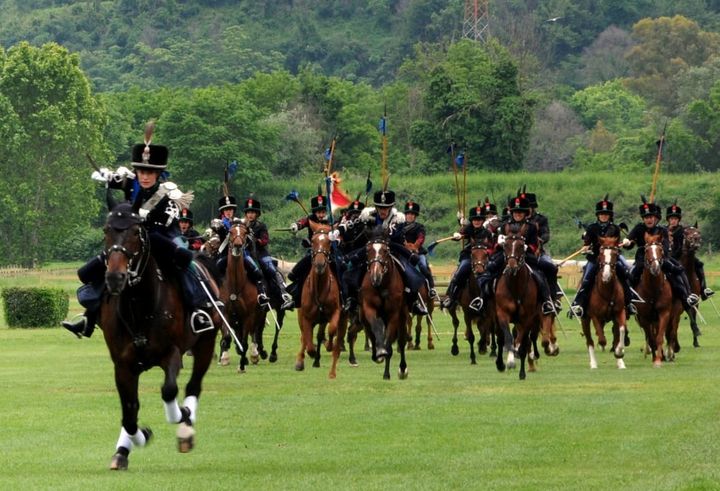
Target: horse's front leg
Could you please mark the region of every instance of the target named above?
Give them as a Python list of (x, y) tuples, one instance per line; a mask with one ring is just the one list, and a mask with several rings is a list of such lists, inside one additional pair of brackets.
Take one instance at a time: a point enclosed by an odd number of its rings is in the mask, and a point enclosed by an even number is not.
[(324, 344), (325, 338), (326, 323), (319, 323), (316, 335), (316, 348), (313, 357), (314, 358), (313, 365), (314, 368), (319, 368), (320, 366), (321, 351), (320, 347)]
[(477, 365), (476, 356), (474, 342), (475, 344), (475, 338), (473, 328), (473, 317), (467, 312), (465, 312), (464, 319), (465, 324), (466, 328), (466, 333), (465, 335), (469, 345), (470, 349), (470, 361), (472, 365)]
[(496, 361), (496, 366), (498, 371), (503, 372), (506, 368), (503, 358), (503, 350), (507, 349), (509, 353), (511, 350), (511, 344), (512, 336), (510, 332), (508, 321), (503, 317), (498, 316), (498, 334), (497, 332), (498, 345)]
[(373, 342), (375, 359), (376, 363), (382, 363), (388, 353), (385, 338), (385, 323), (379, 316), (373, 315), (370, 319), (370, 327), (374, 340)]
[(152, 435), (150, 428), (138, 428), (137, 421), (139, 408), (138, 389), (139, 373), (127, 366), (115, 363), (115, 381), (121, 403), (122, 415), (122, 424), (119, 437), (116, 446), (116, 451), (111, 460), (110, 470), (127, 470), (129, 453), (134, 446), (141, 447), (145, 445)]
[(304, 370), (305, 366), (305, 354), (308, 349), (308, 344), (312, 347), (312, 324), (306, 316), (302, 308), (298, 314), (298, 320), (300, 331), (300, 347), (296, 357), (295, 370), (300, 371)]
[(332, 347), (332, 362), (329, 374), (329, 378), (332, 379), (336, 378), (337, 365), (345, 337), (347, 328), (347, 315), (341, 315), (341, 311), (339, 307), (332, 317), (330, 323), (330, 332), (334, 334), (334, 341)]
[(457, 333), (459, 325), (459, 320), (457, 316), (456, 307), (452, 307), (450, 310), (451, 320), (452, 318), (453, 332), (452, 343), (451, 350), (451, 354), (456, 357), (459, 353), (458, 340)]
[(659, 368), (662, 366), (662, 362), (664, 358), (663, 348), (665, 341), (665, 334), (670, 319), (670, 315), (668, 311), (658, 313), (658, 318), (657, 329), (655, 333), (655, 344), (653, 362), (654, 368)]

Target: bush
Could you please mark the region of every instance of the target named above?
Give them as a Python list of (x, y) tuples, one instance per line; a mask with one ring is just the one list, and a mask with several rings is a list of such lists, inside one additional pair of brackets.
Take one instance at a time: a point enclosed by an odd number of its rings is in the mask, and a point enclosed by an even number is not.
[(6, 322), (9, 327), (46, 327), (58, 325), (67, 315), (69, 307), (69, 296), (64, 290), (57, 288), (15, 288), (5, 288), (2, 293)]

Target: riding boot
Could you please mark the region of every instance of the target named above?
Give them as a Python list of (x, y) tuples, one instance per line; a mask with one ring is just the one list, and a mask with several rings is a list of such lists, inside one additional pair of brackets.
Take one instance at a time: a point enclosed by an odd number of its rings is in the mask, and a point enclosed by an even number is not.
[(632, 301), (633, 301), (633, 295), (628, 281), (621, 281), (623, 289), (624, 297), (624, 301), (626, 312), (627, 317), (637, 314), (637, 310), (635, 306)]
[(532, 270), (532, 274), (536, 281), (539, 290), (538, 295), (541, 300), (542, 298), (542, 314), (545, 315), (556, 313), (553, 299), (550, 294), (550, 290), (543, 274), (536, 270)]
[(79, 340), (82, 336), (90, 338), (94, 332), (97, 316), (97, 312), (95, 311), (86, 310), (82, 317), (78, 320), (74, 322), (62, 321), (62, 326), (69, 331), (77, 336)]
[(677, 281), (682, 290), (682, 298), (684, 306), (686, 310), (693, 307), (698, 304), (700, 299), (697, 295), (692, 292), (687, 276), (684, 271), (681, 269), (676, 275)]
[(288, 310), (294, 308), (294, 302), (292, 296), (287, 292), (285, 283), (282, 275), (279, 271), (275, 271), (275, 281), (280, 291), (283, 302), (281, 306), (281, 310)]
[(406, 302), (409, 307), (412, 314), (424, 316), (429, 314), (426, 309), (423, 305), (418, 292), (413, 293), (406, 288), (405, 291), (405, 296)]
[(266, 312), (270, 310), (270, 301), (265, 289), (264, 281), (260, 280), (256, 282), (256, 287), (258, 295), (257, 296), (257, 300), (258, 304), (262, 310)]
[(588, 293), (587, 289), (582, 285), (577, 292), (574, 298), (567, 316), (571, 318), (573, 317), (582, 318), (584, 315), (588, 298)]
[(457, 303), (459, 291), (454, 275), (449, 284), (447, 289), (445, 298), (441, 301), (441, 307), (444, 309), (449, 309)]

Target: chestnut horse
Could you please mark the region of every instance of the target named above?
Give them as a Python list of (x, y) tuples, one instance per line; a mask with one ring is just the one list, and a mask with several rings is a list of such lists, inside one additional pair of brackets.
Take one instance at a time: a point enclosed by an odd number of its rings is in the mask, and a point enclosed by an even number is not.
[(598, 369), (590, 326), (591, 320), (594, 326), (598, 342), (604, 352), (607, 342), (603, 327), (608, 322), (612, 322), (613, 341), (612, 346), (618, 369), (626, 369), (623, 359), (625, 346), (624, 342), (625, 334), (627, 329), (624, 296), (622, 285), (616, 274), (616, 270), (619, 254), (618, 237), (599, 237), (600, 245), (597, 261), (597, 269), (595, 279), (589, 297), (587, 315), (582, 318), (581, 322), (590, 359), (590, 369)]
[[(662, 270), (664, 255), (661, 235), (651, 235), (645, 232), (645, 253), (644, 268), (637, 291), (639, 295), (645, 302), (638, 305), (637, 321), (644, 330), (647, 345), (653, 356), (653, 365), (657, 368), (661, 367), (663, 359), (673, 361), (676, 347), (677, 325), (682, 309), (681, 300), (674, 299), (670, 283)], [(663, 351), (663, 344), (666, 337), (668, 342), (667, 357)]]
[[(331, 266), (333, 259), (332, 243), (329, 235), (330, 227), (325, 225), (316, 225), (310, 222), (310, 226), (313, 233), (311, 240), (311, 254), (312, 266), (302, 291), (301, 305), (298, 312), (298, 319), (301, 335), (301, 346), (296, 358), (295, 369), (299, 371), (304, 369), (305, 352), (315, 359), (313, 366), (320, 367), (320, 353), (319, 346), (323, 340), (326, 325), (329, 325), (326, 348), (332, 348), (332, 363), (329, 375), (330, 380), (336, 378), (337, 363), (340, 355), (341, 347), (345, 334), (347, 322), (347, 315), (342, 311), (341, 304), (340, 286)], [(313, 329), (315, 325), (320, 325), (317, 335), (317, 345), (313, 344)]]
[[(679, 261), (685, 270), (690, 286), (690, 292), (700, 296), (701, 294), (702, 286), (695, 267), (696, 258), (696, 254), (702, 244), (702, 237), (696, 223), (693, 227), (684, 227), (683, 232), (684, 237), (682, 251)], [(701, 334), (697, 324), (697, 312), (695, 308), (691, 308), (687, 312), (690, 322), (693, 335), (693, 347), (699, 347), (698, 336)], [(679, 352), (679, 343), (675, 350)]]
[[(526, 378), (525, 365), (525, 359), (531, 347), (531, 336), (537, 337), (540, 327), (541, 317), (539, 293), (539, 289), (525, 260), (525, 252), (526, 246), (523, 234), (526, 224), (519, 228), (515, 227), (506, 237), (503, 246), (506, 266), (496, 285), (495, 293), (498, 339), (498, 354), (496, 360), (496, 366), (499, 371), (504, 371), (506, 367), (502, 357), (504, 348), (508, 353), (507, 368), (515, 368), (515, 355), (520, 356), (521, 364), (519, 375), (521, 380)], [(512, 321), (516, 334), (513, 340), (509, 326)]]
[[(265, 315), (257, 301), (257, 288), (254, 282), (249, 280), (244, 257), (245, 248), (248, 242), (247, 237), (249, 230), (245, 222), (240, 219), (235, 219), (228, 233), (227, 260), (227, 270), (221, 293), (221, 297), (226, 306), (227, 319), (243, 346), (235, 348), (240, 356), (237, 373), (244, 373), (249, 360), (247, 355), (248, 347), (250, 352), (250, 361), (254, 364), (258, 364), (262, 347), (262, 333), (264, 329)], [(225, 365), (229, 364), (229, 351), (232, 339), (230, 333), (224, 329), (221, 341), (221, 349), (220, 364)], [(253, 342), (248, 346), (248, 337), (252, 338)]]
[(465, 325), (465, 337), (470, 347), (470, 360), (473, 365), (477, 364), (475, 350), (475, 336), (473, 330), (473, 324), (477, 324), (479, 337), (478, 348), (478, 353), (482, 354), (487, 353), (488, 344), (492, 344), (490, 356), (496, 356), (497, 345), (495, 337), (496, 331), (495, 303), (493, 297), (488, 298), (486, 304), (480, 313), (469, 307), (471, 300), (480, 295), (476, 279), (485, 272), (490, 254), (488, 249), (489, 243), (485, 241), (481, 243), (473, 243), (470, 251), (471, 257), (471, 275), (468, 282), (462, 286), (458, 304), (449, 310), (453, 326), (453, 334), (451, 352), (452, 356), (457, 356), (459, 352), (457, 340), (457, 332), (459, 325), (459, 321), (456, 308), (461, 306)]
[[(105, 284), (106, 288), (101, 304), (100, 321), (105, 341), (114, 365), (115, 381), (122, 407), (122, 425), (115, 453), (111, 459), (110, 470), (127, 469), (129, 452), (136, 446), (143, 447), (152, 435), (149, 429), (138, 427), (139, 398), (138, 393), (139, 376), (144, 371), (156, 366), (161, 367), (165, 375), (161, 391), (167, 422), (180, 424), (177, 431), (179, 451), (186, 452), (193, 448), (195, 431), (192, 426), (196, 418), (198, 401), (202, 388), (202, 380), (212, 360), (216, 328), (197, 333), (193, 332), (188, 321), (188, 311), (184, 308), (178, 278), (163, 275), (151, 253), (148, 233), (142, 225), (137, 210), (126, 202), (113, 208), (104, 227), (106, 262)], [(182, 364), (182, 356), (189, 349), (193, 356), (192, 374), (185, 390), (186, 397), (181, 407), (177, 401), (177, 377)], [(213, 321), (216, 327), (221, 322), (217, 313), (212, 313)], [(217, 291), (216, 283), (209, 286)]]
[(397, 261), (391, 254), (388, 240), (385, 236), (369, 241), (366, 246), (367, 254), (367, 271), (362, 281), (359, 296), (359, 315), (362, 323), (372, 340), (372, 357), (377, 363), (385, 362), (384, 379), (390, 379), (390, 361), (392, 354), (392, 343), (396, 341), (400, 355), (399, 378), (406, 379), (408, 375), (405, 353), (407, 330), (408, 309), (404, 296), (404, 285)]

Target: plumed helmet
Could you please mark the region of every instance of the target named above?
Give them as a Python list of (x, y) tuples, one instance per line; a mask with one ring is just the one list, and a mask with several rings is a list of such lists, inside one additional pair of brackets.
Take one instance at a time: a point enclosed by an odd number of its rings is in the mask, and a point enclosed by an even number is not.
[(597, 202), (595, 206), (595, 214), (597, 215), (601, 213), (606, 213), (612, 216), (614, 215), (613, 202), (609, 200), (607, 194), (603, 199)]
[(320, 211), (327, 210), (327, 199), (322, 195), (318, 195), (311, 198), (311, 212), (315, 212)]
[(672, 217), (682, 218), (682, 209), (675, 203), (674, 203), (669, 207), (667, 208), (666, 213), (666, 218), (669, 218), (668, 219)]
[(488, 214), (498, 215), (497, 214), (497, 208), (495, 204), (490, 202), (488, 198), (486, 198), (484, 203), (482, 204), (483, 210), (483, 214), (486, 218)]
[(378, 191), (374, 193), (374, 205), (377, 207), (390, 207), (394, 206), (395, 202), (395, 195), (394, 191), (389, 190), (385, 191)]
[(405, 203), (404, 213), (413, 213), (417, 216), (420, 212), (420, 206), (417, 202), (409, 201)]
[(166, 169), (169, 152), (167, 147), (161, 145), (149, 144), (135, 144), (132, 148), (131, 164), (133, 168), (140, 169), (161, 170)]
[(477, 219), (485, 219), (485, 210), (483, 206), (478, 206), (470, 208), (468, 215), (468, 219), (470, 220)]
[(254, 211), (258, 213), (258, 215), (262, 213), (261, 205), (260, 201), (253, 197), (249, 197), (251, 198), (246, 199), (244, 205), (243, 212)]
[(186, 208), (183, 208), (180, 212), (179, 221), (188, 221), (192, 224), (194, 222), (193, 217), (193, 213), (190, 209)]
[(349, 213), (359, 213), (363, 210), (365, 206), (363, 202), (359, 200), (354, 200), (348, 207), (346, 211)]
[(237, 209), (237, 202), (235, 196), (225, 196), (220, 198), (218, 202), (218, 211), (221, 212), (226, 209)]
[(529, 211), (529, 203), (526, 197), (525, 198), (522, 194), (510, 199), (508, 203), (508, 207), (510, 212), (516, 212), (516, 211), (528, 213)]
[(639, 210), (641, 217), (652, 216), (656, 216), (657, 218), (661, 218), (661, 211), (659, 207), (654, 203), (650, 202), (646, 202), (639, 206)]

